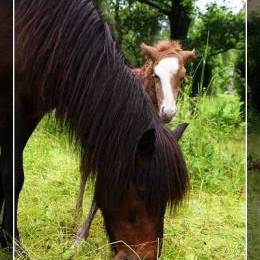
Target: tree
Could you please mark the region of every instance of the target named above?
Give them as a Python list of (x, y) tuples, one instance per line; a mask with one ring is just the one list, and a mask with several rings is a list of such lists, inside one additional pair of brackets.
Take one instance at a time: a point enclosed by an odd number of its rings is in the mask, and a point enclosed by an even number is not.
[(181, 40), (184, 42), (186, 41), (191, 20), (192, 20), (192, 16), (194, 8), (193, 1), (189, 0), (153, 0), (155, 1), (149, 0), (136, 0), (151, 7), (155, 9), (161, 14), (167, 17), (169, 21), (170, 29), (170, 39), (176, 39)]
[[(207, 89), (214, 76), (214, 72), (221, 80), (230, 78), (230, 65), (225, 64), (225, 59), (230, 59), (230, 51), (233, 50), (235, 55), (232, 59), (232, 65), (233, 69), (232, 78), (241, 79), (233, 83), (237, 89), (239, 94), (241, 94), (241, 100), (244, 100), (244, 93), (245, 85), (238, 83), (244, 81), (240, 78), (243, 77), (243, 71), (242, 67), (244, 63), (245, 45), (245, 18), (244, 14), (234, 14), (222, 7), (220, 7), (215, 4), (209, 6), (207, 11), (204, 15), (199, 13), (190, 26), (189, 35), (189, 44), (196, 49), (197, 56), (197, 60), (195, 61), (196, 73), (194, 76), (193, 85), (193, 95), (198, 94), (198, 86), (202, 89)], [(215, 66), (220, 66), (219, 60), (222, 60), (221, 66), (225, 69), (221, 71), (222, 75), (217, 73), (221, 70), (214, 70)], [(222, 59), (219, 59), (218, 55), (222, 55)]]
[[(158, 42), (159, 40), (172, 38), (181, 40), (185, 48), (195, 48), (197, 57), (193, 67), (197, 69), (193, 79), (193, 95), (196, 95), (198, 91), (198, 85), (202, 89), (207, 89), (212, 82), (212, 77), (215, 77), (220, 70), (213, 69), (221, 63), (216, 62), (215, 56), (221, 55), (222, 66), (221, 75), (221, 79), (217, 82), (223, 85), (230, 80), (230, 74), (225, 73), (225, 68), (233, 68), (238, 82), (242, 82), (239, 77), (242, 75), (244, 43), (244, 33), (245, 23), (243, 14), (234, 14), (216, 5), (209, 6), (207, 12), (203, 14), (194, 9), (194, 1), (187, 0), (104, 0), (95, 0), (102, 3), (101, 5), (103, 15), (110, 26), (120, 49), (129, 64), (135, 67), (139, 66), (143, 64), (144, 58), (141, 54), (139, 46), (143, 42), (150, 44)], [(232, 65), (227, 65), (223, 62), (228, 57), (230, 50), (240, 50), (235, 56), (240, 56), (240, 63), (236, 62), (236, 58), (232, 58)], [(237, 84), (242, 95), (244, 84)]]
[(260, 34), (258, 33), (260, 26), (260, 17), (256, 15), (251, 14), (248, 18), (248, 59), (247, 63), (248, 69), (248, 101), (249, 109), (251, 110), (255, 110), (259, 112), (260, 112), (260, 104), (259, 100), (260, 94), (260, 84), (259, 86), (260, 78), (260, 54), (259, 50), (260, 40)]

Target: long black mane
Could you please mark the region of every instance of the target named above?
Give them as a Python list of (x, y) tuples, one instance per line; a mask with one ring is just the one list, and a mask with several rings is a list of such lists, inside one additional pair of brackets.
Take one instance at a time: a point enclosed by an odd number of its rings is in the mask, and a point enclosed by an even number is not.
[[(89, 0), (20, 0), (16, 8), (16, 35), (17, 65), (21, 71), (16, 73), (26, 75), (27, 92), (31, 94), (34, 109), (43, 113), (55, 108), (58, 121), (67, 126), (69, 131), (81, 148), (81, 166), (83, 171), (97, 178), (96, 193), (107, 207), (112, 207), (120, 200), (127, 189), (130, 182), (137, 179), (146, 187), (146, 199), (156, 210), (158, 203), (169, 201), (172, 206), (176, 206), (185, 193), (188, 185), (188, 178), (185, 163), (178, 145), (169, 130), (165, 129), (156, 114), (150, 101), (116, 49), (108, 27), (102, 20)], [(139, 142), (143, 135), (150, 129), (155, 129), (155, 152), (150, 162), (145, 163), (145, 173), (141, 178), (136, 176), (139, 171), (135, 167), (135, 157)]]

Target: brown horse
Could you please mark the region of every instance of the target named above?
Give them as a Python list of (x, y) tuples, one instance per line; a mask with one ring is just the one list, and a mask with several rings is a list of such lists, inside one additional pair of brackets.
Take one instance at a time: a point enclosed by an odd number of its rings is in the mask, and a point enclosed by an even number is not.
[(13, 42), (12, 38), (13, 34), (12, 9), (13, 11), (12, 1), (0, 0), (0, 67), (0, 215), (2, 216), (0, 226), (0, 247), (12, 247), (13, 225), (13, 151), (13, 141), (12, 143), (13, 135), (13, 81)]
[(107, 233), (111, 242), (122, 241), (131, 246), (134, 251), (119, 243), (112, 246), (116, 258), (137, 259), (137, 254), (142, 258), (154, 260), (160, 248), (157, 243), (158, 239), (162, 242), (164, 213), (167, 205), (174, 209), (179, 205), (187, 191), (189, 180), (185, 162), (175, 136), (163, 126), (147, 95), (143, 92), (138, 81), (124, 63), (120, 55), (116, 50), (109, 28), (101, 19), (90, 1), (72, 0), (20, 0), (16, 6), (16, 168), (16, 183), (18, 192), (22, 187), (23, 173), (22, 154), (27, 141), (44, 114), (55, 109), (57, 121), (80, 148), (81, 168), (88, 177), (91, 173), (96, 179), (95, 188), (95, 200), (103, 215)]
[[(183, 50), (179, 42), (175, 41), (162, 41), (154, 46), (149, 46), (143, 43), (141, 49), (147, 57), (148, 59), (144, 65), (140, 68), (132, 69), (133, 74), (140, 80), (142, 87), (151, 99), (157, 112), (164, 122), (170, 121), (176, 114), (176, 102), (180, 86), (186, 72), (185, 65), (189, 60), (195, 57), (195, 50), (189, 51)], [(83, 226), (78, 233), (78, 238), (75, 244), (79, 244), (82, 239), (86, 239), (89, 232), (90, 226), (97, 211), (96, 203), (93, 200), (90, 211), (85, 221)], [(80, 179), (80, 187), (77, 200), (75, 212), (75, 218), (77, 219), (81, 215), (82, 211), (83, 198), (87, 179), (82, 171)], [(172, 108), (164, 111), (162, 108), (163, 104), (168, 103), (164, 100), (170, 100), (173, 96)], [(168, 94), (166, 90), (167, 86), (166, 81), (169, 81), (170, 86)], [(174, 113), (166, 113), (171, 110), (174, 110)], [(177, 63), (177, 69), (175, 68)], [(162, 109), (164, 113), (161, 113)]]

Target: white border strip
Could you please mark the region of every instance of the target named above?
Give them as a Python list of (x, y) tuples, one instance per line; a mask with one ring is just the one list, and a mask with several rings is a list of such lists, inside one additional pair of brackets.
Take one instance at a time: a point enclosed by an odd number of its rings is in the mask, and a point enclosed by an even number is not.
[(15, 0), (13, 0), (13, 242), (13, 259), (15, 259), (15, 217)]
[(245, 13), (245, 161), (246, 159), (245, 168), (245, 259), (247, 259), (247, 241), (248, 243), (247, 236), (247, 216), (248, 196), (248, 174), (247, 169), (248, 169), (247, 150), (248, 147), (247, 146), (248, 141), (247, 136), (248, 133), (247, 128), (248, 117), (247, 113), (248, 109), (248, 102), (247, 97), (248, 99), (247, 90), (247, 65), (247, 18), (248, 20), (247, 11), (247, 1), (245, 1), (246, 8)]

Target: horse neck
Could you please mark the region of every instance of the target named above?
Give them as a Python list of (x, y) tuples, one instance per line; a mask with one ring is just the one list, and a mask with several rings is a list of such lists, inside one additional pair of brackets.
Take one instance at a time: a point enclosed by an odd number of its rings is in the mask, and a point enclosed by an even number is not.
[[(102, 21), (89, 1), (76, 1), (40, 0), (36, 1), (24, 0), (23, 5), (18, 7), (19, 18), (17, 30), (17, 44), (22, 48), (19, 60), (23, 62), (27, 78), (26, 85), (38, 90), (47, 106), (56, 106), (56, 118), (63, 124), (79, 146), (80, 150), (82, 169), (86, 174), (92, 174), (97, 176), (97, 186), (102, 187), (107, 186), (105, 197), (112, 203), (114, 195), (118, 199), (126, 189), (134, 169), (135, 153), (139, 140), (147, 130), (152, 128), (160, 122), (148, 99), (144, 94), (138, 81), (132, 74), (129, 68), (125, 66), (120, 54), (116, 52), (114, 43), (107, 27)], [(114, 191), (121, 186), (121, 192), (109, 193), (110, 190)], [(53, 5), (57, 6), (55, 12), (49, 7)], [(30, 6), (32, 10), (28, 10), (27, 2), (32, 2)], [(62, 21), (56, 17), (63, 17)]]

